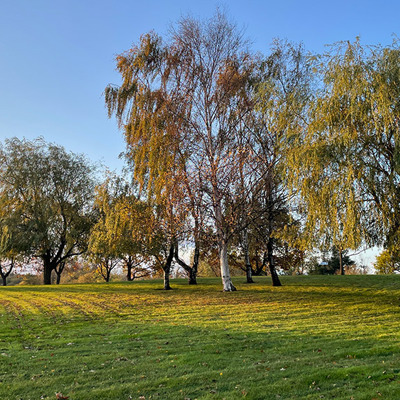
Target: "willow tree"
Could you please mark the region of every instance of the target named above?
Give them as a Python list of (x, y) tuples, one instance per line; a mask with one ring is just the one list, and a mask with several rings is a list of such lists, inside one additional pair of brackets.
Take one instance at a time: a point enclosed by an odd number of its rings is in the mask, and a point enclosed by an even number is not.
[(45, 284), (51, 284), (51, 273), (65, 261), (86, 251), (89, 233), (95, 218), (92, 209), (94, 186), (93, 166), (82, 156), (67, 152), (63, 147), (47, 143), (41, 138), (31, 141), (13, 138), (5, 141), (0, 150), (0, 201), (2, 205), (1, 214), (12, 215), (14, 220), (14, 225), (20, 245), (26, 255), (42, 259)]
[[(139, 44), (117, 57), (117, 69), (123, 78), (121, 86), (107, 86), (105, 96), (110, 116), (115, 115), (124, 132), (127, 145), (127, 157), (132, 162), (136, 178), (147, 192), (158, 201), (162, 200), (170, 214), (188, 216), (195, 227), (201, 220), (196, 210), (200, 208), (206, 212), (204, 217), (212, 221), (217, 232), (223, 287), (225, 291), (235, 290), (231, 280), (228, 262), (228, 249), (232, 235), (233, 218), (231, 207), (237, 195), (237, 183), (240, 169), (247, 171), (246, 181), (251, 182), (249, 175), (256, 168), (249, 144), (248, 132), (242, 120), (252, 107), (246, 92), (251, 61), (240, 32), (218, 11), (213, 18), (203, 21), (187, 18), (181, 19), (164, 42), (156, 33), (144, 34)], [(196, 237), (200, 230), (199, 226), (193, 230)], [(183, 208), (180, 199), (191, 199), (184, 202)], [(171, 247), (175, 239), (171, 237)]]
[(312, 229), (316, 229), (317, 237), (322, 237), (327, 247), (334, 245), (341, 253), (345, 248), (358, 248), (363, 240), (372, 244), (381, 244), (385, 241), (391, 244), (397, 244), (400, 223), (399, 159), (398, 155), (400, 106), (397, 100), (400, 94), (400, 52), (396, 43), (390, 47), (364, 48), (357, 39), (354, 43), (340, 43), (334, 46), (330, 52), (316, 59), (315, 69), (320, 85), (310, 109), (309, 124), (306, 134), (298, 136), (289, 164), (293, 181), (300, 190), (307, 214), (307, 225)]
[(16, 261), (25, 250), (24, 246), (25, 244), (21, 236), (20, 236), (16, 225), (17, 221), (12, 213), (7, 215), (3, 214), (4, 208), (0, 206), (0, 275), (2, 279), (2, 285), (6, 286), (8, 277), (13, 271), (15, 269)]
[(10, 206), (8, 197), (1, 196), (0, 199), (0, 274), (3, 286), (7, 286), (7, 278), (14, 270), (16, 265), (16, 261), (26, 251), (26, 244), (24, 236), (19, 232), (18, 225), (18, 221), (19, 217)]
[(399, 253), (395, 254), (387, 249), (381, 252), (376, 258), (376, 262), (374, 264), (374, 269), (377, 274), (392, 274), (400, 270), (400, 262)]

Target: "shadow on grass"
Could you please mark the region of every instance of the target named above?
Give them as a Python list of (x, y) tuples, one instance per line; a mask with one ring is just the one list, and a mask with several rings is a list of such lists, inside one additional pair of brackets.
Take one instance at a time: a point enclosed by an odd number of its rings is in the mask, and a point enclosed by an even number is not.
[(2, 350), (8, 363), (0, 363), (2, 382), (0, 386), (0, 398), (54, 398), (54, 392), (60, 391), (72, 399), (137, 399), (143, 396), (147, 399), (261, 399), (348, 399), (355, 394), (357, 399), (369, 399), (378, 392), (385, 398), (395, 399), (400, 387), (398, 364), (399, 348), (395, 342), (376, 338), (372, 331), (367, 339), (360, 339), (357, 327), (347, 336), (322, 334), (312, 327), (302, 326), (303, 333), (277, 329), (272, 325), (257, 332), (250, 332), (242, 326), (239, 318), (228, 326), (221, 319), (213, 326), (198, 326), (171, 318), (169, 323), (156, 318), (145, 321), (139, 320), (91, 321), (61, 326), (48, 324), (32, 325), (29, 337), (23, 336), (12, 342), (2, 341)]

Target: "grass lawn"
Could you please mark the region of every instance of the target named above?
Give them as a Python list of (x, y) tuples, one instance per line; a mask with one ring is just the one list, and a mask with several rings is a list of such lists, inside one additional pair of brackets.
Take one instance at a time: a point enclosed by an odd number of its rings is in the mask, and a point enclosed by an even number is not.
[(56, 399), (56, 391), (72, 400), (149, 399), (333, 399), (400, 399), (400, 276), (355, 276), (305, 277), (282, 277), (284, 287), (272, 288), (268, 278), (258, 278), (253, 285), (244, 284), (244, 277), (233, 280), (239, 292), (222, 293), (220, 279), (200, 279), (197, 287), (189, 286), (183, 280), (172, 280), (175, 291), (160, 291), (161, 281), (85, 285), (35, 286), (0, 288), (0, 400)]

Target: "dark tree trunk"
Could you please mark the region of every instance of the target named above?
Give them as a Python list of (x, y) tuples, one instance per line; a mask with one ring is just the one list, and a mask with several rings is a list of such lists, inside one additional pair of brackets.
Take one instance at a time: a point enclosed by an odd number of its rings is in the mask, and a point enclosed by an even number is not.
[(246, 282), (249, 283), (254, 283), (254, 279), (253, 281), (252, 276), (253, 271), (251, 266), (249, 254), (248, 235), (247, 230), (246, 230), (243, 235), (243, 243), (244, 259), (246, 271)]
[(46, 285), (50, 285), (51, 283), (51, 275), (54, 268), (50, 261), (44, 260), (44, 268), (43, 279), (44, 279), (43, 283)]
[(108, 282), (110, 281), (111, 273), (115, 265), (113, 265), (113, 259), (105, 258), (99, 263), (100, 269), (100, 273), (103, 278), (106, 281), (104, 282)]
[(192, 268), (189, 273), (188, 284), (191, 285), (197, 285), (197, 275), (196, 273)]
[(282, 286), (278, 275), (276, 271), (275, 264), (275, 262), (273, 252), (273, 239), (274, 238), (270, 237), (267, 244), (267, 254), (268, 262), (272, 280), (272, 286)]
[(175, 245), (171, 244), (168, 256), (166, 262), (163, 267), (164, 273), (164, 290), (169, 290), (173, 289), (170, 287), (170, 278), (171, 266), (174, 254), (174, 246)]
[(189, 275), (189, 285), (196, 285), (197, 283), (197, 275), (199, 260), (200, 252), (199, 245), (199, 244), (196, 240), (195, 247), (194, 256), (193, 260), (193, 264), (190, 270)]
[(343, 253), (341, 249), (339, 249), (339, 259), (340, 271), (340, 275), (345, 275), (345, 272), (343, 264)]
[[(43, 261), (43, 282), (46, 286), (47, 285), (51, 284), (52, 271), (55, 270), (57, 274), (57, 271), (56, 269), (58, 264), (57, 263), (53, 257), (53, 260), (49, 251), (41, 257)], [(61, 265), (59, 273), (61, 274), (63, 268)]]
[(7, 278), (10, 274), (12, 271), (14, 267), (14, 259), (11, 259), (11, 262), (8, 268), (8, 270), (6, 269), (3, 270), (4, 267), (0, 265), (0, 274), (2, 278), (2, 286), (7, 286)]
[(246, 264), (246, 282), (249, 283), (254, 283), (254, 280), (252, 278), (252, 272), (253, 272), (250, 264)]
[(126, 259), (127, 275), (127, 280), (129, 281), (133, 281), (132, 272), (132, 265), (133, 267), (132, 257), (130, 256), (129, 255), (127, 261)]
[(59, 285), (61, 280), (61, 275), (65, 267), (66, 263), (67, 262), (63, 261), (59, 263), (58, 267), (54, 268), (54, 270), (56, 273), (56, 284)]
[(264, 252), (263, 259), (261, 263), (260, 263), (257, 255), (255, 258), (255, 262), (256, 266), (255, 270), (252, 271), (252, 275), (255, 276), (259, 276), (268, 274), (264, 270), (264, 269), (267, 264), (267, 252)]
[(175, 243), (174, 248), (174, 257), (176, 262), (187, 272), (188, 276), (188, 281), (189, 285), (196, 285), (197, 283), (197, 276), (199, 260), (200, 253), (199, 244), (197, 240), (195, 243), (195, 248), (193, 261), (193, 265), (191, 266), (190, 266), (184, 262), (184, 261), (179, 258), (179, 246), (177, 242)]

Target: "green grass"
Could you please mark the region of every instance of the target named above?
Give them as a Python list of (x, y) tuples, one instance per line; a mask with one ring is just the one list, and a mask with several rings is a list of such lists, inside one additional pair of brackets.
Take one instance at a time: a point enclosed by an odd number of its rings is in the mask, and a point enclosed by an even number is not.
[(284, 277), (282, 288), (272, 288), (268, 278), (259, 278), (254, 285), (243, 284), (244, 278), (235, 279), (239, 292), (222, 293), (219, 279), (200, 279), (198, 287), (188, 286), (184, 280), (172, 281), (175, 291), (160, 291), (160, 281), (85, 285), (13, 287), (0, 289), (0, 399), (56, 399), (55, 393), (60, 392), (71, 400), (98, 399), (227, 399), (400, 399), (400, 276), (334, 276), (329, 277)]

